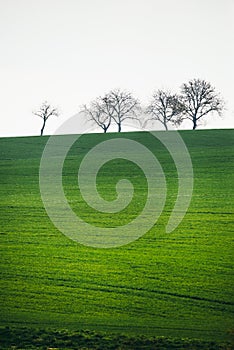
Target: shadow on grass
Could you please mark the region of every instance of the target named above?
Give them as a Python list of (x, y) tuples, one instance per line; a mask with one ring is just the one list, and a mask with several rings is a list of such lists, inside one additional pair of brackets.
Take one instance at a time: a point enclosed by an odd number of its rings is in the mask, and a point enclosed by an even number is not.
[(145, 350), (188, 349), (194, 350), (198, 349), (211, 350), (229, 350), (233, 349), (232, 345), (229, 343), (208, 342), (196, 339), (181, 338), (152, 337), (148, 338), (143, 336), (135, 337), (129, 337), (124, 335), (120, 335), (105, 333), (97, 333), (93, 331), (85, 330), (81, 331), (53, 330), (40, 330), (25, 328), (7, 328), (0, 328), (0, 349), (24, 349), (63, 350), (69, 349), (84, 350)]

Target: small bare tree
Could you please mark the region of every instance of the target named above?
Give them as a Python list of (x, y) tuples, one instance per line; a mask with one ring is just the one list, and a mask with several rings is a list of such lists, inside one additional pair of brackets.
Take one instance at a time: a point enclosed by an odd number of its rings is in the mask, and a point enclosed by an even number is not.
[(84, 105), (82, 109), (85, 115), (88, 119), (90, 121), (102, 128), (103, 132), (106, 133), (111, 124), (111, 113), (110, 106), (101, 98), (99, 98), (89, 104), (91, 105), (89, 106)]
[(59, 114), (58, 109), (56, 108), (51, 107), (51, 106), (46, 100), (41, 106), (38, 111), (34, 111), (33, 114), (43, 119), (43, 123), (40, 134), (42, 137), (44, 130), (45, 126), (48, 119), (52, 116), (58, 116)]
[(182, 121), (182, 115), (184, 111), (184, 107), (178, 95), (174, 94), (173, 95), (170, 91), (158, 90), (153, 94), (152, 102), (147, 106), (146, 110), (146, 114), (150, 115), (152, 117), (148, 120), (156, 120), (160, 122), (164, 126), (167, 131), (168, 129), (168, 123), (176, 124), (179, 125)]
[(183, 102), (185, 109), (186, 115), (185, 119), (191, 120), (193, 124), (193, 129), (195, 130), (197, 126), (199, 120), (206, 116), (208, 113), (216, 112), (221, 116), (224, 106), (224, 102), (216, 92), (214, 87), (212, 87), (210, 83), (200, 79), (193, 79), (188, 82), (183, 84), (181, 88), (181, 94)]
[[(133, 119), (138, 120), (138, 114), (141, 110), (140, 105), (138, 99), (134, 98), (130, 92), (122, 91), (119, 89), (115, 89), (117, 90), (112, 90), (103, 97), (102, 100), (106, 107), (106, 111), (108, 110), (108, 114), (113, 121), (117, 124), (118, 128), (118, 132), (121, 132), (123, 122), (128, 119)], [(108, 109), (107, 108), (108, 105)]]

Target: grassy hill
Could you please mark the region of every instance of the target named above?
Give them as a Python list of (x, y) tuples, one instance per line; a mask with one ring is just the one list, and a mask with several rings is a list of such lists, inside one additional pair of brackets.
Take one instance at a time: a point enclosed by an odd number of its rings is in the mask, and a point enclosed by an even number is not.
[(0, 138), (0, 204), (1, 208), (0, 225), (0, 245), (1, 305), (0, 326), (78, 330), (87, 329), (97, 332), (123, 333), (127, 336), (156, 336), (197, 338), (208, 341), (225, 341), (233, 329), (233, 245), (234, 219), (234, 130), (206, 130), (202, 131), (180, 131), (181, 135), (190, 153), (194, 170), (194, 191), (190, 207), (182, 222), (173, 233), (165, 234), (165, 227), (176, 199), (177, 189), (176, 168), (167, 150), (149, 134), (144, 132), (84, 135), (71, 149), (64, 164), (64, 189), (69, 202), (75, 212), (91, 223), (108, 227), (120, 225), (127, 222), (140, 211), (145, 201), (146, 181), (141, 171), (130, 162), (124, 161), (109, 162), (98, 175), (99, 192), (109, 201), (115, 198), (115, 182), (122, 177), (133, 178), (136, 194), (131, 205), (120, 214), (102, 214), (92, 211), (81, 201), (77, 186), (77, 174), (78, 164), (89, 149), (99, 142), (114, 137), (124, 137), (133, 139), (145, 145), (157, 155), (166, 176), (168, 192), (165, 208), (156, 225), (146, 234), (136, 241), (118, 248), (102, 249), (87, 247), (70, 240), (55, 228), (46, 213), (41, 199), (39, 185), (39, 171), (40, 159), (48, 137)]

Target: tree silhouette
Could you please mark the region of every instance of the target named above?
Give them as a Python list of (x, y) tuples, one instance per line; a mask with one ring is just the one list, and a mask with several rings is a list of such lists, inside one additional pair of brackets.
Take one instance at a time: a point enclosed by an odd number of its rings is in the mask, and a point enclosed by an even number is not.
[(91, 102), (89, 106), (85, 105), (83, 107), (82, 112), (85, 114), (89, 121), (91, 121), (102, 129), (104, 133), (106, 133), (111, 124), (111, 112), (109, 104), (101, 98), (99, 98), (92, 102)]
[(184, 107), (178, 95), (173, 94), (169, 91), (165, 90), (158, 90), (153, 94), (151, 103), (147, 106), (146, 110), (146, 114), (151, 116), (150, 120), (156, 120), (160, 122), (164, 126), (167, 131), (168, 129), (168, 123), (176, 124), (180, 124), (182, 121), (182, 115), (184, 111)]
[(193, 129), (195, 130), (197, 126), (199, 120), (205, 117), (208, 113), (216, 112), (221, 116), (224, 106), (224, 102), (216, 92), (214, 87), (212, 87), (210, 83), (200, 79), (193, 79), (188, 82), (183, 84), (181, 88), (181, 95), (185, 110), (186, 115), (185, 118), (191, 120), (193, 124)]
[(128, 119), (133, 119), (138, 120), (138, 114), (141, 110), (139, 101), (135, 98), (134, 98), (130, 92), (122, 91), (119, 89), (115, 89), (117, 90), (112, 90), (103, 97), (102, 99), (106, 106), (108, 106), (108, 114), (113, 121), (117, 124), (118, 128), (118, 132), (121, 132), (123, 122)]
[(34, 111), (33, 114), (43, 119), (43, 123), (40, 134), (42, 137), (44, 130), (45, 126), (48, 119), (52, 116), (58, 116), (59, 114), (57, 108), (52, 108), (50, 104), (46, 101), (45, 102), (44, 101), (38, 111)]

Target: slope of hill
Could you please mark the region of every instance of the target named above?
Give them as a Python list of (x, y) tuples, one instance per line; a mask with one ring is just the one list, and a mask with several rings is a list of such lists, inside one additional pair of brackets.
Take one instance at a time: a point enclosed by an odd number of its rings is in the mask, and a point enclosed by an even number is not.
[[(191, 155), (194, 173), (194, 190), (191, 204), (184, 219), (174, 232), (166, 235), (165, 227), (174, 204), (177, 191), (176, 168), (167, 150), (146, 132), (121, 133), (121, 136), (140, 142), (156, 153), (166, 175), (168, 192), (165, 208), (156, 225), (147, 233), (136, 241), (121, 247), (109, 249), (98, 249), (81, 245), (69, 239), (56, 229), (48, 217), (41, 200), (38, 175), (41, 156), (48, 137), (0, 138), (1, 217), (0, 238), (1, 307), (0, 326), (11, 326), (62, 329), (86, 329), (103, 332), (116, 332), (128, 335), (165, 336), (198, 338), (206, 340), (226, 340), (233, 327), (233, 259), (234, 203), (234, 130), (205, 130), (201, 131), (184, 131), (180, 133)], [(133, 204), (120, 214), (106, 214), (102, 217), (96, 212), (91, 213), (85, 204), (80, 204), (80, 195), (77, 188), (77, 166), (87, 151), (97, 143), (120, 135), (116, 134), (94, 134), (84, 136), (71, 148), (64, 165), (64, 188), (69, 202), (74, 211), (93, 224), (109, 227), (120, 225), (128, 221), (141, 210), (145, 199), (146, 182), (140, 170), (131, 163), (121, 160), (107, 164), (99, 174), (98, 183), (101, 194), (108, 200), (115, 199), (114, 183), (123, 176), (133, 179), (137, 194)]]

